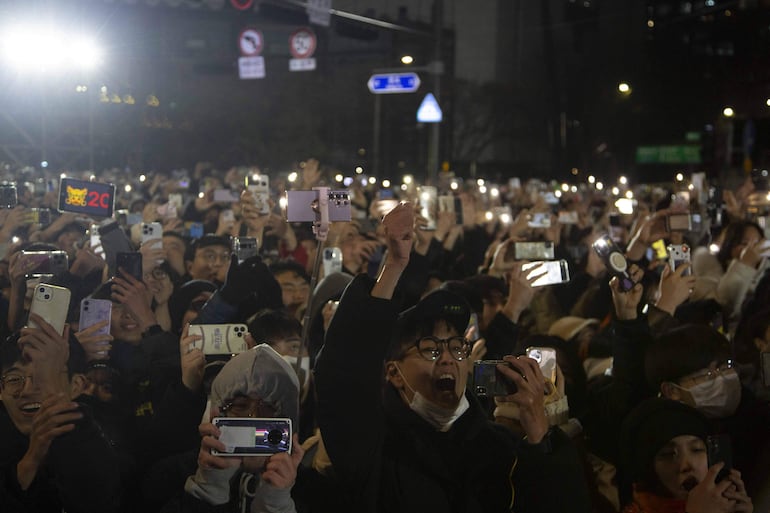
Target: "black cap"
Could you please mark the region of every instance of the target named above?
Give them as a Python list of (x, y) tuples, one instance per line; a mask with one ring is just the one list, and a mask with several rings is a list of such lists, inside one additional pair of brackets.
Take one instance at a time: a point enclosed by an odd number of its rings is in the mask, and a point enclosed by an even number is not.
[(678, 436), (687, 435), (695, 436), (705, 440), (710, 433), (709, 421), (697, 410), (683, 403), (669, 399), (651, 398), (640, 403), (624, 420), (620, 435), (620, 464), (626, 470), (627, 478), (634, 482), (644, 481), (649, 482), (654, 477), (650, 474), (655, 456), (670, 440)]
[(468, 326), (471, 311), (468, 302), (458, 294), (447, 290), (439, 289), (430, 293), (422, 299), (414, 306), (401, 313), (398, 319), (398, 339), (403, 334), (407, 334), (416, 331), (421, 324), (434, 322), (438, 320), (446, 320), (459, 334), (463, 335)]

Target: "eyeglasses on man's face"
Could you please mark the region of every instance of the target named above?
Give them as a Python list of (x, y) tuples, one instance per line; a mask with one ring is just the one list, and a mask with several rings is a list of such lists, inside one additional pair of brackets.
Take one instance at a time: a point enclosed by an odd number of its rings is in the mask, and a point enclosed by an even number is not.
[(420, 357), (431, 362), (439, 359), (444, 350), (448, 350), (450, 354), (455, 360), (460, 361), (467, 359), (470, 354), (471, 347), (467, 340), (461, 336), (454, 336), (444, 339), (433, 336), (425, 336), (418, 339), (413, 345)]

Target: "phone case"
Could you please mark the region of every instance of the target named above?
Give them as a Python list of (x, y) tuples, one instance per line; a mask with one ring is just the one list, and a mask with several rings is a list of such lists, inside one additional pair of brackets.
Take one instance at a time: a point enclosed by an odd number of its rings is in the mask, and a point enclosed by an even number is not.
[(189, 326), (188, 335), (199, 335), (203, 338), (194, 341), (189, 347), (199, 349), (206, 355), (217, 355), (236, 354), (246, 351), (248, 348), (245, 338), (248, 329), (245, 324), (194, 324)]
[(553, 259), (555, 255), (553, 242), (547, 241), (543, 242), (514, 242), (514, 256), (515, 260), (549, 260)]
[[(669, 245), (667, 248), (669, 255), (669, 265), (672, 271), (676, 270), (682, 264), (691, 262), (691, 255), (689, 247), (685, 244), (679, 245)], [(689, 268), (683, 272), (682, 276), (688, 276), (692, 274), (692, 269)]]
[(537, 361), (544, 376), (549, 379), (554, 384), (556, 380), (556, 367), (557, 361), (555, 349), (547, 347), (528, 347), (526, 351), (527, 356)]
[[(54, 328), (59, 334), (63, 334), (66, 318), (68, 313), (71, 295), (70, 290), (66, 288), (48, 284), (40, 283), (35, 288), (30, 309), (30, 314), (34, 313), (40, 316)], [(39, 327), (35, 322), (30, 319), (28, 323), (29, 327), (37, 328)]]
[(110, 326), (112, 302), (109, 300), (84, 298), (81, 302), (80, 309), (80, 315), (79, 328), (81, 331), (99, 322), (106, 320), (108, 321), (107, 325), (96, 332), (98, 334), (110, 335)]
[(241, 417), (215, 417), (212, 422), (220, 431), (219, 441), (227, 447), (224, 453), (213, 449), (212, 454), (226, 457), (269, 456), (283, 452), (292, 453), (292, 423), (290, 418), (263, 418)]
[(153, 239), (162, 241), (162, 228), (161, 224), (157, 222), (151, 223), (143, 223), (142, 226), (141, 243), (144, 244)]
[(269, 198), (269, 177), (266, 175), (255, 175), (251, 181), (249, 182), (248, 189), (252, 194), (256, 203), (256, 206), (259, 211), (259, 213), (265, 215), (270, 213)]
[(720, 481), (727, 477), (732, 467), (732, 453), (731, 440), (729, 435), (724, 434), (708, 436), (706, 442), (707, 447), (708, 465), (710, 467), (720, 462), (724, 462), (724, 466), (717, 475), (716, 482)]
[(323, 259), (324, 273), (325, 277), (334, 272), (342, 272), (342, 253), (340, 249), (336, 247), (329, 248), (324, 248)]
[(232, 243), (232, 251), (236, 254), (239, 263), (240, 263), (251, 257), (258, 255), (258, 243), (256, 238), (252, 237), (234, 237)]
[(143, 281), (142, 258), (141, 253), (135, 252), (121, 252), (117, 254), (116, 259), (117, 269), (124, 269), (126, 273), (133, 277), (139, 281)]

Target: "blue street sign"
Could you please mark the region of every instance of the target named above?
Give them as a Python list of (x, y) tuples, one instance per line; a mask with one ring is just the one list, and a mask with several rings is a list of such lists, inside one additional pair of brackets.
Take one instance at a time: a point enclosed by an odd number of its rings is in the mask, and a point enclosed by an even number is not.
[(371, 76), (367, 84), (370, 91), (375, 94), (386, 94), (409, 93), (415, 92), (419, 87), (421, 82), (417, 73), (410, 72), (408, 73), (400, 73), (378, 74)]

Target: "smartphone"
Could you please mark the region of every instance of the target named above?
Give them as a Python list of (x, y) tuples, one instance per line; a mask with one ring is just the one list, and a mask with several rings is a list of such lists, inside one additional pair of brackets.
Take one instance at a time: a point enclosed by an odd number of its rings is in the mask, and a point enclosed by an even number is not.
[(156, 210), (159, 216), (164, 220), (169, 219), (173, 219), (178, 217), (178, 212), (176, 204), (169, 201), (168, 203), (162, 204), (158, 206)]
[(732, 450), (731, 441), (729, 435), (723, 434), (708, 436), (706, 442), (707, 447), (708, 465), (710, 467), (720, 462), (724, 462), (724, 466), (716, 476), (715, 482), (720, 482), (728, 476), (732, 466)]
[[(320, 221), (320, 212), (318, 211), (319, 191), (315, 190), (308, 191), (287, 191), (287, 197), (286, 216), (288, 222), (310, 222), (312, 223)], [(351, 214), (350, 193), (346, 190), (330, 190), (328, 193), (328, 213), (330, 222), (338, 222), (351, 221)]]
[(258, 254), (258, 243), (256, 238), (252, 237), (233, 237), (232, 242), (232, 251), (236, 255), (240, 264), (247, 259)]
[(511, 366), (509, 363), (503, 360), (481, 360), (474, 362), (473, 375), (473, 389), (476, 395), (482, 397), (488, 397), (505, 396), (517, 393), (517, 387), (515, 383), (509, 380), (498, 371), (497, 365), (501, 364)]
[(552, 241), (546, 241), (542, 242), (514, 242), (514, 260), (550, 260), (554, 259), (554, 245)]
[(161, 245), (158, 247), (162, 247), (162, 225), (156, 221), (151, 223), (142, 223), (141, 230), (141, 241), (142, 245), (152, 240), (161, 241)]
[(561, 224), (577, 224), (579, 220), (578, 212), (574, 211), (560, 211), (558, 215), (558, 222)]
[(612, 239), (607, 235), (603, 235), (594, 241), (592, 247), (597, 254), (602, 260), (607, 268), (613, 275), (617, 276), (620, 282), (620, 289), (623, 291), (629, 291), (633, 288), (635, 284), (628, 273), (628, 264), (624, 255)]
[(248, 457), (253, 456), (270, 456), (281, 452), (292, 453), (292, 421), (288, 418), (262, 418), (240, 417), (217, 417), (212, 420), (213, 425), (220, 431), (219, 441), (225, 445), (226, 451), (222, 452), (212, 449), (211, 453), (218, 456)]
[(460, 196), (448, 195), (443, 195), (438, 197), (438, 202), (439, 212), (447, 211), (455, 213), (455, 224), (459, 225), (463, 224), (463, 217), (462, 202)]
[(248, 329), (245, 324), (194, 324), (189, 326), (188, 335), (200, 335), (202, 338), (193, 342), (190, 347), (200, 349), (205, 355), (220, 355), (237, 354), (249, 350), (245, 338)]
[[(691, 262), (691, 254), (689, 246), (685, 244), (674, 244), (666, 246), (669, 256), (669, 265), (672, 271), (676, 270), (682, 264)], [(692, 274), (692, 269), (688, 268), (683, 272), (682, 276), (688, 276)]]
[(526, 349), (526, 355), (538, 362), (540, 368), (545, 378), (549, 379), (554, 385), (556, 381), (556, 364), (557, 366), (556, 351), (554, 348), (544, 347), (530, 347)]
[(183, 198), (182, 194), (178, 193), (169, 193), (168, 198), (168, 205), (174, 208), (176, 212), (182, 209), (184, 204), (183, 202)]
[(186, 222), (185, 227), (184, 234), (188, 237), (192, 239), (196, 239), (201, 238), (204, 234), (204, 228), (202, 223), (196, 222)]
[(436, 187), (430, 186), (421, 186), (419, 189), (419, 194), (420, 214), (427, 222), (425, 226), (422, 229), (427, 231), (436, 230), (437, 196), (437, 191)]
[[(47, 322), (62, 336), (70, 303), (71, 294), (70, 290), (66, 288), (48, 284), (40, 283), (35, 287), (30, 308), (30, 314), (34, 313), (40, 316)], [(29, 320), (28, 327), (40, 328), (34, 321)]]
[(143, 281), (142, 256), (140, 252), (119, 252), (116, 256), (116, 264), (118, 270), (122, 268), (127, 274), (139, 281)]
[(97, 323), (103, 321), (108, 321), (105, 327), (99, 329), (96, 333), (102, 335), (110, 335), (110, 325), (112, 305), (112, 301), (103, 299), (96, 299), (84, 298), (81, 302), (80, 306), (79, 331), (92, 326)]
[(269, 196), (270, 198), (269, 183), (269, 177), (266, 175), (254, 175), (251, 181), (248, 182), (247, 189), (251, 192), (256, 204), (259, 213), (265, 215), (270, 213)]
[(68, 254), (64, 251), (22, 251), (22, 255), (27, 261), (34, 262), (35, 266), (26, 275), (27, 279), (37, 277), (44, 275), (58, 275), (64, 273), (69, 269), (68, 260)]
[(342, 272), (343, 266), (341, 249), (337, 247), (330, 247), (328, 248), (324, 248), (323, 256), (324, 276), (337, 272)]
[(28, 224), (39, 224), (45, 226), (49, 225), (51, 222), (51, 213), (50, 209), (44, 208), (32, 208), (27, 211), (24, 221)]
[(550, 213), (546, 212), (535, 212), (531, 213), (528, 221), (528, 227), (533, 228), (550, 228), (551, 224), (551, 220)]
[(670, 214), (666, 216), (666, 228), (668, 232), (677, 231), (692, 231), (692, 219), (690, 213), (678, 213), (676, 214)]
[(537, 261), (525, 264), (521, 267), (524, 272), (542, 264), (542, 266), (528, 274), (527, 277), (540, 274), (546, 272), (532, 283), (532, 287), (537, 287), (564, 283), (570, 280), (568, 265), (565, 259), (556, 261)]
[(15, 184), (9, 183), (0, 183), (0, 208), (5, 208), (10, 209), (16, 207), (18, 203), (17, 188)]
[(217, 203), (234, 203), (239, 201), (239, 195), (230, 189), (217, 189), (213, 191), (213, 201)]
[(117, 271), (116, 260), (118, 252), (133, 252), (133, 246), (128, 238), (117, 222), (112, 222), (104, 226), (99, 227), (97, 232), (100, 237), (101, 244), (105, 255), (110, 275), (115, 275)]
[[(142, 223), (141, 230), (141, 246), (147, 245), (154, 249), (163, 249), (162, 232), (162, 228), (161, 224), (157, 222), (151, 223)], [(156, 265), (161, 265), (165, 261), (161, 258), (155, 260)]]

